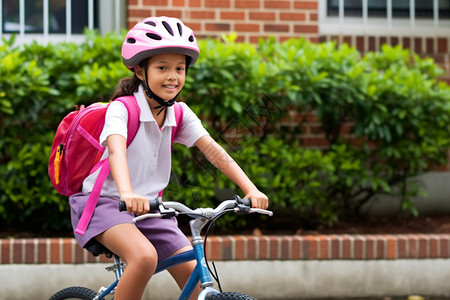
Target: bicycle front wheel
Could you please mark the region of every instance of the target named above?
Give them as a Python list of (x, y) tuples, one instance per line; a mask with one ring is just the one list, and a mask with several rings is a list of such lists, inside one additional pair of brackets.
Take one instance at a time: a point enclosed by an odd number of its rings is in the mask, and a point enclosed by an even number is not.
[(75, 286), (76, 287), (71, 287), (65, 288), (59, 291), (52, 296), (49, 300), (59, 300), (76, 299), (87, 300), (91, 300), (97, 296), (97, 293), (92, 290), (88, 288)]
[(207, 298), (209, 300), (256, 300), (256, 299), (250, 296), (243, 294), (235, 292), (223, 292), (225, 293), (221, 293), (213, 295)]

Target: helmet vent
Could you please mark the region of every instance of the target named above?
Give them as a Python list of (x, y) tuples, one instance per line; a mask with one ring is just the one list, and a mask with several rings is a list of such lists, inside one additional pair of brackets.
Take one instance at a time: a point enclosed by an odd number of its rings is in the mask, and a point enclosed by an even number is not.
[(195, 40), (194, 36), (191, 35), (189, 38), (190, 43), (191, 42), (194, 42)]
[(180, 36), (182, 36), (183, 32), (182, 27), (180, 23), (177, 23), (177, 25)]
[(128, 38), (127, 41), (127, 43), (133, 44), (137, 42), (136, 41), (134, 38)]
[(152, 21), (146, 21), (145, 24), (150, 25), (156, 27), (156, 23)]
[(162, 37), (156, 34), (152, 33), (146, 33), (146, 36), (151, 39), (156, 40), (162, 40)]
[(172, 29), (169, 24), (165, 21), (162, 22), (163, 25), (169, 33), (170, 35), (174, 36), (173, 30)]

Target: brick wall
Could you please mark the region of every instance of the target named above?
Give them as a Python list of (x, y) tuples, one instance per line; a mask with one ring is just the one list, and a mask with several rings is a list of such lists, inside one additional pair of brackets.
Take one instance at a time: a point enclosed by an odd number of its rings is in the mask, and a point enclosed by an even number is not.
[(197, 38), (209, 36), (214, 37), (220, 37), (223, 33), (238, 32), (238, 41), (247, 42), (256, 42), (261, 37), (276, 36), (279, 41), (289, 38), (304, 36), (314, 42), (318, 42), (318, 0), (312, 0), (129, 0), (128, 5), (128, 19), (129, 27), (146, 17), (162, 15), (179, 18), (195, 31)]
[[(235, 260), (370, 260), (425, 259), (450, 258), (450, 234), (438, 234), (434, 235), (424, 234), (374, 235), (355, 235), (339, 234), (341, 235), (273, 236), (214, 236), (208, 238), (206, 246), (207, 255), (210, 260), (220, 261)], [(94, 257), (85, 250), (81, 249), (73, 238), (38, 238), (36, 239), (0, 239), (0, 264), (73, 264), (107, 262), (112, 261), (104, 256)]]
[(148, 16), (157, 16), (162, 15), (180, 18), (195, 31), (197, 37), (219, 37), (225, 33), (236, 32), (238, 36), (238, 41), (255, 43), (261, 37), (275, 36), (279, 42), (289, 38), (302, 36), (314, 42), (336, 40), (340, 43), (346, 42), (363, 52), (377, 50), (385, 43), (393, 45), (402, 44), (405, 48), (409, 48), (423, 56), (432, 57), (444, 70), (446, 74), (441, 78), (450, 84), (450, 37), (427, 37), (389, 36), (385, 37), (369, 36), (319, 36), (318, 0), (128, 0), (128, 26), (131, 27), (137, 22)]

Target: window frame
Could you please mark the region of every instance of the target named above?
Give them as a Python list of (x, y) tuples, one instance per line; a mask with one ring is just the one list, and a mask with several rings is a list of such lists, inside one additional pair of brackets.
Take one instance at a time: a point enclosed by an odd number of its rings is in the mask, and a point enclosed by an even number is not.
[[(25, 32), (24, 12), (23, 8), (20, 12), (20, 17), (19, 32), (15, 33), (3, 32), (3, 0), (0, 0), (0, 38), (9, 38), (16, 33), (16, 43), (21, 44), (33, 41), (46, 44), (50, 42), (54, 43), (62, 41), (79, 43), (85, 40), (84, 34), (76, 33), (72, 33), (71, 26), (72, 14), (66, 21), (67, 29), (65, 33), (53, 33), (49, 32), (48, 23), (48, 10), (49, 0), (43, 0), (44, 9), (43, 12), (43, 33), (37, 33)], [(127, 5), (126, 0), (97, 0), (97, 20), (95, 20), (94, 3), (95, 0), (88, 0), (88, 26), (89, 30), (98, 29), (102, 35), (110, 31), (120, 32), (122, 28), (127, 27)], [(71, 8), (67, 9), (67, 7), (71, 7), (72, 2), (78, 0), (66, 0), (66, 15), (69, 15)], [(17, 0), (21, 6), (25, 4), (25, 0)], [(94, 23), (98, 23), (98, 27), (94, 27)]]
[[(413, 17), (403, 18), (394, 18), (392, 15), (392, 8), (389, 12), (389, 7), (392, 7), (392, 0), (386, 0), (388, 9), (386, 17), (368, 17), (367, 0), (362, 0), (362, 17), (344, 17), (344, 0), (339, 0), (339, 11), (338, 16), (328, 16), (327, 11), (327, 0), (318, 0), (319, 8), (319, 35), (352, 35), (395, 36), (424, 36), (428, 37), (441, 36), (446, 36), (450, 35), (450, 19), (439, 19), (436, 15), (436, 10), (434, 7), (434, 19), (415, 18), (415, 0), (410, 0), (410, 15)], [(433, 5), (437, 5), (438, 0), (429, 0), (433, 1)]]

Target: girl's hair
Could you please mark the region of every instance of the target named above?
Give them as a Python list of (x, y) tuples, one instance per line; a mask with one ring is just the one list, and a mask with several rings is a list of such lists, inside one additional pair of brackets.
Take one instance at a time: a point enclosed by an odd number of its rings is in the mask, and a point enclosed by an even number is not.
[(120, 80), (118, 85), (111, 98), (111, 100), (113, 100), (119, 97), (125, 96), (129, 96), (138, 91), (138, 88), (141, 83), (140, 79), (134, 73), (133, 77), (129, 77), (123, 78)]

